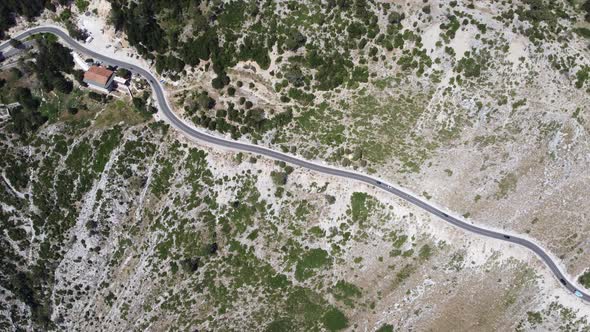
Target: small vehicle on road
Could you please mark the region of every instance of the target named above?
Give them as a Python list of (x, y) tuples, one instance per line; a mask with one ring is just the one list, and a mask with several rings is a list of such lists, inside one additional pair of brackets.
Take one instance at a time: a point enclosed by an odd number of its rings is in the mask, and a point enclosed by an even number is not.
[(567, 285), (566, 281), (562, 278), (560, 278), (560, 281), (563, 285)]
[(583, 297), (583, 295), (579, 290), (575, 290), (574, 294), (578, 297), (581, 298)]
[(506, 235), (504, 235), (502, 236), (506, 239), (510, 239), (510, 236)]

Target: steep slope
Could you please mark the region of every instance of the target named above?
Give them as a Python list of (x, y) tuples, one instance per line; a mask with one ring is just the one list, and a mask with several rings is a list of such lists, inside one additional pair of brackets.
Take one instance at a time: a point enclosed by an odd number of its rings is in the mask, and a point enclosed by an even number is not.
[[(529, 328), (588, 327), (584, 304), (576, 303), (526, 250), (467, 235), (420, 211), (375, 189), (251, 156), (204, 147), (187, 141), (162, 122), (145, 121), (127, 100), (103, 100), (104, 104), (94, 103), (86, 91), (70, 95), (67, 103), (81, 106), (78, 113), (57, 109), (56, 117), (35, 130), (16, 135), (16, 117), (1, 119), (1, 212), (0, 326), (6, 330), (171, 330), (322, 330), (409, 329), (498, 330)], [(22, 79), (10, 79), (4, 89), (23, 83)]]
[[(155, 68), (169, 82), (178, 113), (202, 127), (232, 138), (255, 142), (312, 159), (319, 159), (384, 177), (478, 222), (529, 235), (563, 259), (570, 274), (578, 275), (588, 268), (587, 224), (584, 218), (590, 213), (582, 195), (587, 184), (589, 87), (590, 60), (586, 3), (578, 1), (407, 1), (396, 3), (361, 0), (323, 3), (279, 2), (162, 3), (114, 1), (115, 28), (144, 56), (155, 60)], [(146, 27), (161, 38), (141, 41), (150, 36), (136, 33), (138, 13), (154, 18)]]

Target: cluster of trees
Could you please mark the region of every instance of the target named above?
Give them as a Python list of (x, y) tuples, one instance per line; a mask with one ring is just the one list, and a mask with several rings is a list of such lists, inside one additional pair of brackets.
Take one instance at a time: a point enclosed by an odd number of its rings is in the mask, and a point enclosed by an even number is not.
[[(245, 12), (256, 17), (262, 15), (258, 6), (245, 6), (243, 2), (213, 4), (205, 15), (198, 7), (199, 1), (186, 0), (177, 2), (147, 1), (130, 2), (126, 0), (111, 0), (113, 7), (111, 21), (115, 28), (126, 32), (131, 44), (138, 48), (141, 53), (156, 60), (156, 67), (159, 72), (169, 71), (180, 72), (186, 64), (193, 66), (198, 64), (201, 60), (211, 60), (213, 69), (217, 76), (211, 82), (214, 88), (221, 89), (229, 84), (230, 80), (226, 73), (226, 68), (233, 66), (237, 61), (250, 60), (257, 62), (262, 69), (268, 68), (270, 64), (269, 50), (278, 41), (282, 49), (294, 51), (306, 45), (307, 37), (300, 31), (294, 28), (286, 31), (284, 35), (260, 33), (264, 28), (258, 17), (254, 26), (238, 41), (236, 31), (242, 28), (242, 21), (248, 18)], [(319, 90), (330, 90), (350, 80), (350, 73), (353, 67), (349, 57), (342, 54), (327, 55), (316, 48), (308, 58), (310, 67), (318, 71), (315, 78), (320, 81)], [(335, 2), (333, 7), (351, 11), (358, 21), (350, 24), (349, 33), (357, 39), (367, 34), (369, 38), (374, 38), (378, 32), (377, 17), (368, 8), (365, 0)], [(164, 31), (157, 20), (171, 12), (179, 14), (175, 17), (191, 17), (195, 23), (194, 35), (189, 37), (185, 42), (180, 42), (174, 31)], [(402, 18), (392, 18), (394, 22)], [(224, 41), (221, 47), (220, 38)]]
[(157, 108), (152, 105), (148, 105), (148, 100), (150, 96), (150, 94), (146, 91), (144, 91), (143, 95), (140, 97), (133, 97), (132, 101), (134, 106), (135, 110), (147, 118), (151, 116), (151, 114), (153, 114), (157, 113)]
[(79, 29), (77, 25), (70, 20), (69, 20), (65, 22), (66, 28), (70, 36), (78, 40), (84, 40), (89, 36), (86, 30)]
[(528, 5), (528, 9), (521, 8), (518, 12), (519, 16), (533, 24), (537, 24), (541, 22), (549, 22), (553, 23), (556, 19), (556, 16), (552, 9), (554, 9), (551, 3), (546, 4), (543, 0), (525, 0), (524, 3)]
[(285, 42), (285, 45), (289, 50), (294, 51), (304, 46), (307, 40), (306, 36), (304, 36), (301, 32), (297, 30), (292, 30)]
[(217, 131), (221, 133), (230, 133), (232, 138), (237, 139), (243, 134), (248, 133), (247, 127), (243, 126), (241, 131), (239, 126), (230, 124), (226, 121), (225, 117), (220, 116), (216, 117), (211, 117), (203, 113), (201, 116), (195, 118), (194, 121), (197, 124), (210, 130)]
[(200, 257), (192, 257), (190, 258), (184, 259), (180, 261), (180, 265), (183, 270), (188, 273), (192, 273), (197, 272), (201, 263), (200, 261)]
[[(193, 120), (196, 124), (221, 133), (231, 133), (232, 138), (236, 139), (245, 134), (252, 134), (256, 137), (270, 130), (285, 126), (291, 122), (293, 118), (292, 110), (290, 110), (277, 114), (271, 118), (267, 118), (266, 113), (263, 109), (257, 108), (252, 108), (252, 102), (243, 102), (242, 104), (247, 109), (236, 109), (234, 104), (230, 103), (228, 109), (220, 109), (216, 111), (215, 116), (211, 116), (204, 112), (199, 116), (194, 117)], [(214, 107), (214, 100), (210, 99), (206, 94), (200, 94), (203, 96), (201, 104), (197, 109), (206, 110)]]
[(34, 272), (17, 272), (11, 276), (7, 282), (1, 282), (9, 289), (22, 301), (31, 309), (32, 320), (37, 324), (44, 329), (54, 328), (53, 324), (50, 317), (51, 313), (50, 302), (43, 298), (43, 288), (42, 284), (47, 276), (43, 274), (43, 270), (37, 268), (32, 271)]
[(17, 87), (14, 92), (14, 96), (16, 100), (20, 103), (23, 108), (30, 110), (37, 110), (40, 104), (39, 99), (33, 96), (30, 89), (25, 87)]
[[(247, 36), (243, 39), (243, 43), (239, 47), (238, 53), (240, 60), (250, 60), (255, 61), (263, 69), (268, 69), (271, 61), (266, 44), (264, 39), (262, 39), (252, 36)], [(291, 47), (296, 48), (300, 47), (300, 41), (293, 39)], [(305, 42), (305, 37), (302, 36), (303, 40), (303, 45)]]
[(76, 39), (80, 40), (84, 40), (88, 37), (88, 33), (84, 30), (79, 29), (77, 25), (71, 20), (72, 16), (72, 12), (71, 12), (70, 8), (65, 8), (61, 13), (59, 17), (60, 20), (65, 24), (66, 28), (68, 31), (69, 35)]
[(91, 99), (101, 103), (105, 103), (113, 98), (111, 94), (107, 96), (101, 93), (93, 92), (95, 91), (91, 91), (88, 93), (88, 97)]
[[(71, 3), (71, 0), (29, 0), (25, 1), (21, 0), (4, 0), (0, 2), (0, 39), (4, 39), (6, 36), (5, 34), (8, 29), (16, 24), (15, 17), (22, 16), (29, 20), (33, 19), (41, 14), (44, 9), (55, 11), (56, 9), (56, 4), (61, 5), (67, 5)], [(84, 39), (88, 36), (85, 31), (78, 29), (76, 25), (70, 20), (71, 14), (71, 10), (67, 9), (59, 16), (65, 24), (67, 29), (71, 36), (77, 39)], [(77, 0), (76, 2), (78, 6), (86, 2), (83, 0)]]
[(130, 78), (132, 73), (128, 70), (124, 68), (118, 68), (116, 72), (116, 75), (123, 78), (128, 79)]
[(190, 38), (179, 48), (179, 52), (186, 63), (192, 66), (195, 66), (199, 64), (200, 60), (205, 60), (209, 59), (211, 53), (213, 53), (217, 51), (219, 41), (218, 40), (217, 35), (214, 30), (208, 29), (208, 25), (205, 25), (205, 31), (197, 35)]
[(182, 17), (181, 12), (190, 8), (196, 11), (192, 15), (203, 17), (197, 5), (199, 1), (181, 1), (177, 2), (149, 1), (128, 2), (127, 0), (111, 0), (112, 4), (111, 16), (110, 20), (116, 29), (125, 32), (131, 45), (135, 46), (142, 55), (156, 60), (156, 70), (161, 73), (165, 71), (180, 72), (186, 64), (194, 66), (202, 60), (213, 58), (215, 72), (219, 75), (214, 82), (215, 86), (222, 88), (230, 82), (225, 73), (224, 56), (220, 54), (219, 43), (215, 29), (205, 21), (201, 26), (204, 30), (199, 30), (195, 35), (182, 44), (178, 42), (178, 36), (171, 37), (166, 34), (156, 19), (156, 15), (169, 10), (179, 13), (178, 17)]
[(22, 108), (13, 110), (11, 113), (12, 129), (17, 134), (27, 137), (30, 133), (35, 131), (49, 119), (41, 114), (38, 110), (40, 103), (39, 99), (32, 95), (30, 88), (21, 87), (17, 87), (14, 92), (14, 99), (21, 104)]
[(159, 73), (169, 70), (175, 72), (181, 72), (185, 66), (185, 62), (181, 59), (173, 55), (160, 55), (158, 54), (156, 58), (156, 71)]
[[(272, 2), (252, 3), (238, 0), (229, 2), (213, 2), (204, 7), (196, 0), (168, 1), (161, 0), (149, 1), (110, 0), (113, 7), (111, 21), (116, 29), (126, 32), (130, 41), (144, 56), (156, 60), (156, 67), (159, 72), (180, 73), (186, 64), (194, 66), (203, 60), (211, 60), (216, 77), (210, 82), (215, 89), (222, 89), (231, 83), (225, 69), (234, 66), (238, 61), (253, 60), (264, 70), (270, 66), (269, 50), (276, 45), (281, 53), (285, 51), (295, 51), (303, 47), (307, 48), (305, 59), (301, 64), (303, 80), (293, 76), (289, 81), (299, 84), (312, 78), (317, 81), (316, 90), (331, 90), (345, 84), (351, 84), (368, 81), (368, 72), (362, 68), (355, 68), (348, 52), (337, 52), (331, 44), (313, 45), (299, 27), (285, 25), (266, 9), (272, 9)], [(384, 9), (388, 14), (388, 34), (381, 33), (376, 14), (367, 0), (333, 0), (322, 4), (332, 17), (340, 17), (339, 11), (347, 14), (346, 25), (337, 27), (338, 31), (349, 36), (349, 48), (363, 48), (371, 42), (385, 46), (390, 52), (395, 47), (402, 48), (406, 36), (399, 32), (405, 14), (389, 11), (392, 6), (385, 4)], [(181, 39), (178, 18), (191, 23), (193, 34)], [(370, 56), (377, 62), (377, 48), (373, 46)], [(292, 94), (298, 94), (306, 101), (310, 100), (305, 94), (293, 89)], [(297, 10), (298, 4), (289, 4), (289, 10)]]
[(277, 186), (282, 186), (286, 184), (288, 179), (288, 175), (286, 172), (278, 171), (273, 171), (271, 172), (271, 176), (273, 183)]
[(563, 3), (554, 1), (532, 0), (523, 0), (524, 6), (519, 6), (514, 12), (508, 11), (503, 14), (503, 18), (510, 19), (516, 14), (520, 20), (528, 22), (531, 26), (525, 29), (521, 27), (520, 32), (529, 38), (535, 45), (539, 45), (543, 40), (549, 37), (553, 37), (562, 30), (562, 26), (558, 23), (560, 19), (570, 20), (569, 14), (562, 8)]
[(488, 64), (486, 60), (490, 56), (486, 51), (482, 51), (477, 53), (466, 51), (463, 58), (458, 61), (455, 69), (458, 73), (462, 73), (467, 78), (476, 78), (480, 76), (483, 71), (487, 68)]
[(316, 88), (325, 91), (334, 89), (349, 80), (350, 76), (348, 71), (354, 68), (354, 64), (348, 59), (350, 58), (336, 52), (328, 55), (316, 48), (308, 50), (306, 61), (309, 68), (318, 70), (317, 71), (313, 78), (318, 82)]
[(576, 74), (576, 80), (575, 85), (577, 88), (581, 88), (584, 86), (585, 82), (589, 80), (590, 78), (590, 66), (582, 66), (582, 67)]
[(157, 22), (155, 8), (159, 7), (156, 2), (149, 1), (129, 2), (126, 0), (113, 0), (110, 19), (116, 30), (121, 30), (126, 32), (129, 42), (137, 48), (141, 54), (146, 54), (155, 51), (161, 53), (166, 52), (168, 47), (167, 39), (163, 30)]
[(206, 91), (202, 91), (196, 95), (191, 102), (189, 106), (186, 107), (186, 110), (189, 115), (193, 115), (199, 110), (203, 110), (205, 111), (213, 108), (216, 103), (215, 99), (211, 98)]
[(25, 1), (21, 0), (2, 0), (0, 3), (0, 39), (4, 39), (6, 36), (5, 34), (8, 29), (16, 24), (15, 18), (18, 16), (22, 16), (29, 20), (34, 18), (40, 15), (42, 11), (46, 8), (55, 12), (55, 7), (54, 2), (64, 6), (70, 0), (59, 0), (55, 1), (49, 0), (29, 0)]
[[(74, 65), (73, 58), (69, 50), (50, 38), (41, 37), (37, 40), (38, 46), (38, 52), (35, 57), (36, 62), (29, 62), (23, 67), (25, 71), (34, 72), (39, 80), (42, 89), (47, 92), (56, 91), (63, 93), (70, 93), (73, 88), (73, 83), (64, 76), (64, 73), (71, 74), (78, 80), (82, 80), (83, 76), (83, 72), (79, 70), (74, 70)], [(14, 132), (25, 137), (30, 133), (35, 131), (48, 120), (47, 116), (47, 112), (41, 113), (39, 109), (41, 102), (39, 98), (35, 97), (29, 88), (25, 87), (16, 87), (11, 90), (12, 99), (20, 103), (22, 108), (13, 110), (11, 114), (12, 128)], [(22, 73), (16, 67), (11, 70), (16, 80), (22, 77)]]
[(70, 93), (73, 88), (73, 84), (70, 80), (66, 79), (62, 73), (74, 74), (74, 62), (70, 50), (55, 41), (42, 37), (39, 41), (39, 51), (36, 56), (36, 61), (34, 67), (43, 89), (48, 92), (54, 90), (64, 93)]
[[(240, 26), (236, 19), (241, 13), (232, 13), (240, 7), (232, 4), (225, 4), (221, 2), (214, 4), (208, 13), (204, 15), (199, 8), (200, 1), (187, 0), (183, 1), (146, 1), (130, 2), (126, 0), (110, 0), (113, 5), (110, 20), (116, 29), (123, 31), (127, 34), (129, 42), (138, 49), (140, 53), (148, 58), (156, 60), (156, 69), (160, 72), (168, 71), (180, 73), (186, 64), (193, 66), (198, 65), (201, 60), (211, 60), (217, 77), (213, 79), (212, 84), (216, 89), (221, 89), (229, 84), (230, 80), (226, 73), (226, 68), (233, 66), (239, 60), (254, 60), (263, 68), (268, 68), (270, 64), (268, 49), (272, 46), (265, 37), (246, 36), (240, 45), (236, 45), (237, 36), (225, 30), (229, 26)], [(162, 13), (176, 13), (174, 17), (184, 17), (189, 16), (195, 25), (194, 34), (184, 42), (180, 42), (176, 31), (164, 31), (157, 19)], [(291, 43), (294, 48), (298, 47), (306, 39), (301, 35), (294, 34)], [(224, 46), (220, 46), (219, 35), (224, 35)], [(221, 24), (214, 24), (217, 19)], [(225, 10), (226, 5), (229, 9)]]

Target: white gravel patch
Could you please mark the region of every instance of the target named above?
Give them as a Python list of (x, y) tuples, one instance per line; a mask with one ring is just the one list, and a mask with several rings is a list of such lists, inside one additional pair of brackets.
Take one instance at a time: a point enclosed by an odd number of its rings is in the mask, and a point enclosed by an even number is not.
[(514, 36), (510, 43), (510, 47), (506, 60), (512, 62), (515, 68), (520, 62), (519, 58), (528, 58), (528, 54), (527, 49), (529, 42), (524, 37), (520, 36)]
[(441, 38), (439, 38), (441, 30), (439, 24), (433, 24), (423, 33), (422, 38), (423, 48), (427, 50), (429, 53), (435, 50), (436, 48), (436, 43)]
[(455, 38), (451, 41), (449, 45), (454, 49), (456, 55), (456, 59), (459, 60), (464, 56), (465, 52), (469, 50), (471, 46), (470, 43), (472, 38), (472, 34), (468, 30), (460, 29), (456, 32)]
[(89, 43), (82, 43), (85, 47), (109, 57), (115, 58), (145, 68), (151, 67), (144, 59), (140, 57), (134, 49), (130, 47), (125, 39), (119, 34), (115, 33), (114, 29), (106, 23), (106, 16), (90, 14), (91, 15), (80, 15), (78, 18), (78, 24), (79, 28), (87, 30), (92, 39)]

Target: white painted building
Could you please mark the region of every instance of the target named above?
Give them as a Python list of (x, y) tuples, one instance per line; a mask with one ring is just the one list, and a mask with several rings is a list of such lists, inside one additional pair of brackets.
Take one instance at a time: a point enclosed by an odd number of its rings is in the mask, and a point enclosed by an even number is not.
[(109, 93), (112, 89), (113, 85), (114, 75), (113, 71), (107, 69), (103, 67), (96, 66), (92, 66), (85, 72), (83, 81), (88, 84), (91, 88), (104, 93)]

